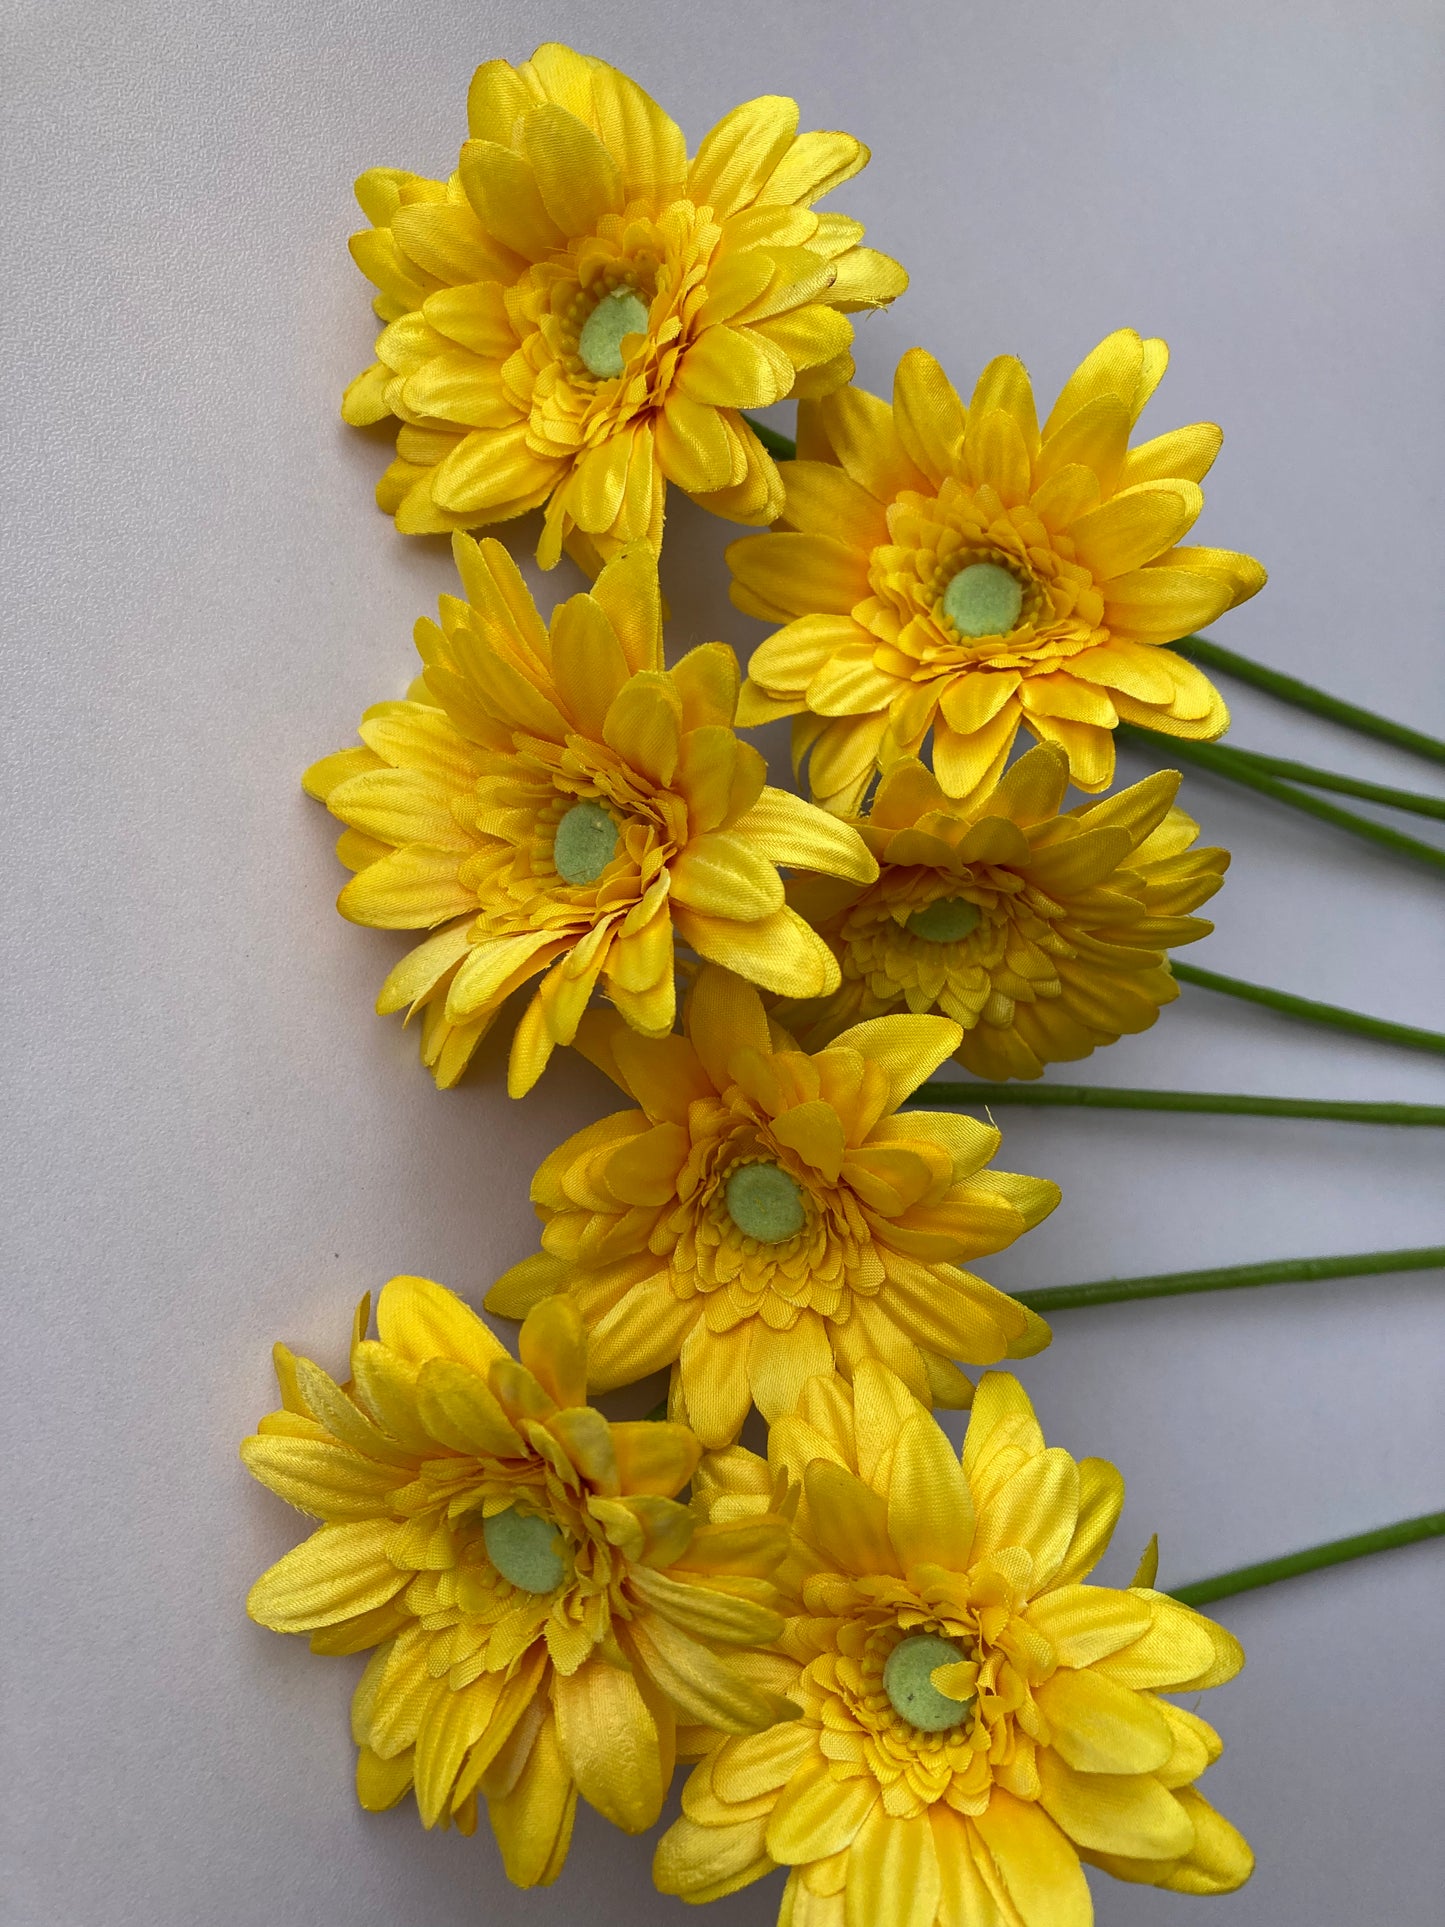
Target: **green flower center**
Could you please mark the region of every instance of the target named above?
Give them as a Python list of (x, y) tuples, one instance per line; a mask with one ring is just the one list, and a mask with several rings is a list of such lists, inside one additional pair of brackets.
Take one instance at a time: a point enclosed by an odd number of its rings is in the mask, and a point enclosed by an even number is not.
[(483, 1521), (483, 1538), (489, 1558), (501, 1576), (518, 1589), (535, 1594), (548, 1593), (560, 1585), (566, 1576), (562, 1534), (552, 1522), (538, 1515), (521, 1513), (514, 1507)]
[(966, 1721), (973, 1703), (972, 1699), (960, 1701), (946, 1696), (933, 1685), (929, 1675), (939, 1667), (956, 1663), (965, 1656), (955, 1644), (935, 1634), (920, 1634), (906, 1638), (893, 1648), (884, 1666), (883, 1684), (892, 1707), (899, 1716), (917, 1729), (928, 1732), (942, 1732)]
[(625, 365), (621, 346), (624, 336), (647, 332), (648, 306), (635, 291), (624, 287), (607, 294), (595, 306), (581, 329), (577, 352), (591, 375), (600, 379), (616, 378), (622, 374)]
[(962, 637), (975, 638), (1007, 634), (1017, 622), (1023, 604), (1023, 591), (1015, 577), (1005, 567), (989, 562), (978, 562), (964, 567), (949, 582), (942, 599), (942, 610)]
[(801, 1230), (807, 1218), (801, 1188), (790, 1175), (774, 1164), (758, 1162), (738, 1167), (728, 1179), (725, 1190), (726, 1207), (733, 1222), (744, 1235), (764, 1244), (783, 1243)]
[(619, 838), (618, 824), (604, 806), (592, 801), (583, 801), (572, 806), (559, 821), (554, 839), (553, 862), (560, 877), (569, 884), (582, 885), (595, 882), (615, 855)]
[(964, 898), (939, 899), (911, 915), (904, 926), (914, 936), (933, 943), (946, 944), (959, 941), (977, 928), (981, 920), (981, 913), (977, 905)]

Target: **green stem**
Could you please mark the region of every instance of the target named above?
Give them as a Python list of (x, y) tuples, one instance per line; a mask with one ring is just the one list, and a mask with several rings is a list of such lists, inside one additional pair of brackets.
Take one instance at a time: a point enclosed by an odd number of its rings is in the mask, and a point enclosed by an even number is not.
[(1293, 705), (1364, 734), (1369, 735), (1437, 763), (1445, 764), (1445, 742), (1328, 694), (1299, 679), (1268, 668), (1202, 636), (1188, 635), (1170, 646), (1203, 667), (1221, 671)]
[(1445, 799), (1377, 784), (1231, 744), (1218, 745), (1265, 774), (1317, 789), (1351, 796), (1386, 807), (1437, 820), (1445, 820)]
[(1019, 1291), (1012, 1294), (1021, 1304), (1041, 1313), (1118, 1302), (1280, 1284), (1313, 1282), (1334, 1278), (1351, 1278), (1445, 1266), (1445, 1245), (1330, 1257), (1269, 1261), (1255, 1264), (1097, 1281), (1075, 1285)]
[(1195, 742), (1121, 722), (1117, 726), (1120, 735), (1147, 745), (1164, 759), (1182, 759), (1199, 765), (1281, 803), (1432, 868), (1445, 872), (1445, 851), (1313, 796), (1258, 770), (1246, 755), (1223, 745)]
[(1170, 970), (1179, 982), (1256, 1003), (1284, 1015), (1428, 1053), (1445, 1055), (1445, 1034), (1376, 1018), (1344, 1008), (1216, 973), (1171, 957)]
[(796, 441), (750, 415), (744, 414), (742, 418), (746, 421), (766, 450), (777, 460), (791, 460), (796, 458)]
[(1445, 1535), (1445, 1511), (1428, 1514), (1223, 1573), (1170, 1590), (1170, 1597), (1196, 1608), (1219, 1599), (1369, 1555)]
[(990, 1083), (945, 1082), (924, 1084), (914, 1094), (914, 1100), (930, 1105), (961, 1104), (972, 1106), (1010, 1105), (1218, 1114), (1315, 1119), (1401, 1126), (1445, 1127), (1445, 1106), (1413, 1103), (1303, 1099), (1244, 1094), (1169, 1091), (1024, 1082)]

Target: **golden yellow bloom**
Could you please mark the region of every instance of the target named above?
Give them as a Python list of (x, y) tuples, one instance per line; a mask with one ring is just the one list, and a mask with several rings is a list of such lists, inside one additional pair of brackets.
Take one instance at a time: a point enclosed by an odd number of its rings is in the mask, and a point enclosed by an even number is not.
[(545, 1249), (504, 1275), (486, 1299), (489, 1310), (520, 1317), (542, 1294), (568, 1289), (592, 1332), (588, 1382), (604, 1391), (674, 1363), (672, 1409), (710, 1446), (735, 1438), (753, 1402), (770, 1422), (790, 1410), (809, 1377), (838, 1369), (851, 1376), (867, 1357), (884, 1358), (923, 1400), (966, 1405), (972, 1388), (950, 1360), (980, 1363), (1032, 1354), (1049, 1341), (1047, 1325), (958, 1265), (1007, 1246), (1055, 1207), (1059, 1194), (1052, 1182), (986, 1169), (1001, 1134), (967, 1117), (897, 1108), (960, 1042), (959, 1026), (938, 1016), (885, 1016), (842, 1033), (825, 1052), (809, 1057), (766, 1016), (758, 993), (724, 970), (703, 969), (689, 996), (683, 1037), (644, 1039), (597, 1012), (577, 1041), (640, 1107), (602, 1120), (572, 1137), (541, 1165), (532, 1187)]
[(1192, 849), (1199, 826), (1172, 804), (1179, 773), (1162, 771), (1102, 802), (1059, 815), (1068, 780), (1067, 757), (1057, 745), (1042, 743), (1015, 762), (992, 791), (972, 803), (953, 802), (917, 759), (901, 759), (884, 774), (867, 818), (853, 819), (881, 866), (877, 882), (863, 887), (807, 877), (789, 884), (790, 901), (830, 943), (841, 965), (842, 988), (819, 1003), (784, 1003), (774, 1014), (814, 1049), (851, 1024), (899, 1010), (938, 1011), (964, 1027), (957, 1057), (982, 1078), (1037, 1077), (1047, 1062), (1072, 1060), (1153, 1024), (1161, 1007), (1178, 995), (1165, 948), (1207, 936), (1213, 924), (1187, 914), (1218, 891), (1230, 855), (1220, 848)]
[(1198, 485), (1220, 447), (1221, 431), (1205, 423), (1175, 430), (1130, 451), (1129, 433), (1164, 371), (1167, 347), (1124, 329), (1106, 338), (1073, 373), (1040, 432), (1028, 375), (1017, 358), (1001, 356), (985, 367), (966, 411), (934, 357), (914, 348), (898, 365), (892, 406), (855, 388), (799, 407), (799, 461), (784, 466), (786, 531), (740, 540), (729, 550), (737, 606), (783, 627), (754, 652), (739, 720), (747, 724), (793, 714), (795, 754), (809, 755), (812, 792), (838, 811), (857, 809), (876, 766), (918, 752), (932, 729), (934, 769), (948, 794), (973, 799), (998, 779), (1020, 726), (1066, 749), (1074, 784), (1098, 792), (1113, 778), (1113, 729), (1120, 718), (1183, 737), (1216, 738), (1229, 722), (1223, 701), (1199, 671), (1164, 647), (1258, 591), (1266, 577), (1254, 559), (1230, 551), (1178, 545), (1204, 505)]
[(676, 1497), (692, 1477), (701, 1447), (678, 1424), (610, 1423), (585, 1403), (586, 1344), (575, 1307), (563, 1297), (538, 1305), (522, 1329), (518, 1364), (465, 1304), (430, 1280), (402, 1277), (384, 1287), (377, 1306), (379, 1341), (367, 1339), (369, 1300), (358, 1310), (346, 1387), (279, 1345), (275, 1351), (283, 1404), (241, 1448), (250, 1472), (291, 1504), (326, 1523), (255, 1582), (247, 1604), (252, 1619), (277, 1631), (310, 1634), (314, 1651), (343, 1654), (376, 1648), (352, 1700), (359, 1802), (371, 1812), (393, 1807), (411, 1790), (425, 1825), (474, 1829), (482, 1795), (511, 1880), (525, 1887), (554, 1880), (566, 1856), (578, 1792), (616, 1825), (637, 1833), (656, 1821), (672, 1773), (677, 1722), (748, 1732), (793, 1712), (718, 1650), (770, 1642), (781, 1627), (767, 1578), (787, 1549), (787, 1527), (763, 1508), (747, 1521), (708, 1523)]
[(1221, 1748), (1213, 1728), (1159, 1694), (1190, 1692), (1231, 1679), (1244, 1660), (1231, 1634), (1146, 1584), (1119, 1590), (1082, 1583), (1105, 1549), (1122, 1505), (1123, 1483), (1113, 1465), (1046, 1447), (1028, 1400), (1014, 1377), (990, 1373), (979, 1382), (960, 1462), (942, 1431), (893, 1374), (871, 1361), (859, 1367), (851, 1391), (837, 1380), (815, 1380), (769, 1435), (770, 1466), (738, 1447), (705, 1464), (699, 1483), (716, 1519), (739, 1523), (768, 1510), (771, 1482), (782, 1473), (802, 1487), (795, 1556), (780, 1576), (793, 1594), (782, 1646), (796, 1667), (788, 1692), (804, 1718), (754, 1737), (721, 1738), (688, 1780), (681, 1817), (658, 1844), (654, 1872), (660, 1889), (696, 1902), (722, 1896), (782, 1865), (791, 1869), (778, 1916), (787, 1927), (1089, 1927), (1094, 1915), (1080, 1860), (1127, 1880), (1196, 1895), (1231, 1891), (1248, 1878), (1253, 1860), (1245, 1840), (1193, 1788)]
[(775, 465), (739, 412), (798, 394), (823, 394), (852, 375), (850, 312), (887, 304), (908, 284), (898, 263), (861, 245), (863, 226), (841, 214), (813, 214), (812, 205), (867, 164), (867, 148), (844, 132), (797, 133), (797, 104), (767, 96), (732, 109), (688, 160), (682, 131), (630, 78), (601, 61), (549, 43), (516, 69), (499, 59), (479, 67), (467, 98), (470, 135), (449, 182), (382, 167), (361, 175), (356, 194), (373, 227), (352, 238), (353, 258), (379, 289), (377, 360), (347, 388), (342, 415), (356, 426), (399, 417), (397, 455), (376, 496), (406, 534), (489, 525), (546, 504), (539, 558), (550, 567), (564, 546), (590, 571), (629, 541), (660, 544), (668, 483), (731, 520), (764, 525), (780, 513), (783, 493)]
[(440, 626), (420, 622), (416, 636), (425, 671), (408, 700), (374, 705), (359, 725), (364, 747), (338, 752), (308, 770), (304, 786), (348, 826), (337, 855), (357, 873), (337, 900), (342, 915), (370, 927), (436, 930), (389, 974), (377, 1009), (423, 1011), (422, 1055), (443, 1087), (455, 1082), (509, 994), (539, 975), (543, 978), (512, 1039), (508, 1089), (518, 1097), (536, 1082), (556, 1045), (567, 1044), (599, 983), (630, 1025), (663, 1036), (675, 1022), (674, 937), (772, 991), (822, 996), (839, 983), (830, 949), (785, 902), (779, 863), (867, 881), (877, 870), (857, 832), (792, 794), (767, 787), (764, 758), (732, 730), (740, 679), (734, 653), (720, 642), (696, 647), (669, 672), (664, 666), (656, 558), (641, 545), (606, 566), (591, 591), (564, 602), (544, 626), (511, 559), (497, 542), (455, 537), (452, 548), (470, 601), (442, 598)]

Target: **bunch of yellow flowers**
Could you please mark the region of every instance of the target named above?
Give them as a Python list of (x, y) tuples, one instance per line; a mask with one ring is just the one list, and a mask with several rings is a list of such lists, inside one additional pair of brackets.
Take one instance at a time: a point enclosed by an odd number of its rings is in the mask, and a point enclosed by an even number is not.
[[(412, 1797), (424, 1825), (475, 1830), (483, 1805), (511, 1881), (547, 1884), (565, 1864), (578, 1796), (629, 1833), (655, 1825), (680, 1759), (692, 1767), (653, 1866), (660, 1890), (705, 1903), (783, 1868), (778, 1927), (1089, 1927), (1085, 1865), (1180, 1893), (1224, 1893), (1249, 1877), (1249, 1847), (1195, 1788), (1221, 1741), (1173, 1697), (1229, 1680), (1244, 1661), (1232, 1636), (1156, 1588), (1148, 1559), (1127, 1588), (1092, 1583), (1124, 1499), (1115, 1467), (1047, 1446), (1022, 1385), (1004, 1366), (1050, 1343), (1043, 1320), (970, 1269), (1025, 1234), (1059, 1202), (1055, 1184), (996, 1168), (997, 1129), (911, 1100), (950, 1057), (984, 1077), (1027, 1077), (1147, 1027), (1176, 995), (1169, 950), (1196, 937), (1229, 860), (1176, 805), (1172, 771), (1109, 795), (1118, 722), (1207, 740), (1229, 721), (1218, 692), (1169, 645), (1263, 585), (1249, 556), (1186, 544), (1221, 434), (1205, 424), (1130, 443), (1167, 360), (1164, 344), (1122, 329), (1087, 355), (1042, 423), (1022, 364), (990, 361), (966, 403), (929, 353), (904, 354), (889, 404), (852, 385), (852, 313), (888, 305), (908, 280), (848, 216), (813, 209), (870, 158), (850, 134), (798, 131), (797, 104), (770, 96), (734, 108), (690, 155), (682, 131), (632, 80), (600, 60), (548, 44), (519, 66), (491, 60), (474, 76), (457, 172), (444, 182), (384, 167), (363, 174), (354, 258), (378, 289), (376, 359), (345, 391), (346, 421), (396, 424), (396, 455), (376, 494), (403, 534), (450, 533), (462, 591), (416, 628), (420, 674), (304, 778), (341, 826), (342, 916), (419, 939), (384, 978), (377, 1009), (418, 1018), (422, 1061), (447, 1089), (499, 1026), (516, 1099), (570, 1046), (607, 1074), (625, 1103), (554, 1149), (533, 1178), (541, 1247), (493, 1283), (486, 1309), (520, 1323), (515, 1355), (472, 1308), (428, 1279), (395, 1278), (356, 1311), (344, 1377), (276, 1347), (281, 1402), (241, 1449), (252, 1474), (319, 1525), (252, 1587), (250, 1616), (327, 1654), (370, 1654), (352, 1699), (359, 1802), (373, 1812)], [(658, 570), (668, 484), (753, 533), (728, 550), (736, 605), (773, 626), (744, 669), (720, 641), (668, 656)], [(589, 583), (543, 618), (514, 559), (485, 529), (539, 510), (541, 565), (569, 554)], [(777, 787), (742, 730), (787, 715), (810, 797)], [(588, 1400), (666, 1371), (668, 1394), (654, 1418), (619, 1422)], [(797, 458), (778, 461), (743, 411), (798, 400)], [(934, 1412), (968, 1411), (961, 1454)]]

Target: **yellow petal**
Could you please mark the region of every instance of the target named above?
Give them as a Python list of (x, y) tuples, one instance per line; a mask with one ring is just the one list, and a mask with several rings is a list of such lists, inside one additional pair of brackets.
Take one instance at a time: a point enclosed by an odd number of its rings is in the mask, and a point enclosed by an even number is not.
[(695, 1319), (679, 1350), (679, 1371), (688, 1425), (708, 1448), (726, 1447), (735, 1439), (753, 1402), (749, 1368), (751, 1320), (745, 1320), (728, 1332), (712, 1334), (701, 1316), (691, 1314)]
[(447, 1358), (484, 1377), (494, 1361), (507, 1357), (506, 1349), (478, 1316), (457, 1295), (431, 1280), (412, 1276), (391, 1278), (379, 1294), (376, 1311), (378, 1332), (383, 1345), (409, 1363), (419, 1365), (435, 1357)]
[(1043, 1808), (1073, 1841), (1084, 1848), (1142, 1858), (1166, 1858), (1187, 1853), (1193, 1842), (1193, 1825), (1178, 1799), (1151, 1776), (1142, 1774), (1124, 1776), (1074, 1771), (1054, 1752), (1041, 1748), (1038, 1758)]
[(1000, 1880), (1024, 1927), (1093, 1927), (1094, 1914), (1087, 1883), (1076, 1851), (1045, 1812), (1035, 1802), (1020, 1800), (995, 1786), (985, 1809), (971, 1822), (994, 1860)]
[(899, 362), (894, 381), (893, 416), (895, 429), (909, 458), (933, 484), (940, 484), (945, 475), (957, 472), (965, 426), (964, 406), (937, 360), (920, 347), (908, 350)]
[(688, 196), (696, 203), (710, 205), (717, 215), (724, 216), (750, 203), (793, 145), (798, 117), (797, 103), (785, 97), (763, 96), (735, 107), (705, 135), (692, 162), (687, 181)]
[(921, 1413), (909, 1418), (897, 1436), (888, 1491), (888, 1530), (905, 1571), (919, 1564), (933, 1564), (958, 1572), (967, 1568), (973, 1536), (974, 1501), (957, 1456), (942, 1428), (929, 1416)]
[(460, 179), (468, 200), (485, 230), (526, 260), (536, 260), (565, 245), (566, 238), (546, 208), (536, 177), (528, 162), (511, 148), (489, 140), (470, 140), (463, 145), (459, 165)]
[(459, 854), (454, 850), (432, 849), (412, 844), (377, 861), (353, 877), (338, 896), (338, 910), (349, 920), (375, 928), (413, 929), (430, 927), (458, 915), (477, 910), (477, 897), (457, 881)]
[(628, 1630), (629, 1643), (646, 1672), (687, 1721), (733, 1733), (755, 1731), (796, 1712), (786, 1701), (749, 1683), (740, 1668), (735, 1668), (654, 1613), (635, 1620)]
[(573, 114), (551, 103), (533, 108), (523, 119), (519, 130), (521, 151), (529, 162), (548, 215), (567, 236), (594, 233), (607, 215), (621, 213), (624, 202), (621, 179), (615, 162), (595, 133)]
[(761, 1317), (751, 1320), (747, 1371), (754, 1401), (769, 1423), (794, 1408), (802, 1389), (811, 1377), (834, 1370), (833, 1354), (824, 1321), (811, 1311), (804, 1311), (790, 1331), (774, 1331)]
[(1108, 1462), (1097, 1458), (1086, 1458), (1078, 1462), (1080, 1484), (1078, 1518), (1070, 1544), (1053, 1582), (1056, 1587), (1066, 1586), (1084, 1578), (1100, 1560), (1107, 1549), (1124, 1502), (1124, 1481), (1118, 1469)]
[(841, 980), (838, 965), (826, 942), (793, 910), (787, 906), (746, 924), (678, 906), (673, 915), (678, 934), (702, 957), (778, 995), (808, 998), (831, 994)]
[(1052, 1743), (1066, 1763), (1080, 1772), (1112, 1774), (1151, 1773), (1165, 1765), (1173, 1751), (1173, 1737), (1165, 1717), (1147, 1697), (1117, 1684), (1093, 1669), (1061, 1669), (1035, 1690), (1046, 1719)]
[(764, 1850), (765, 1821), (761, 1818), (745, 1819), (731, 1827), (699, 1825), (683, 1813), (660, 1839), (653, 1861), (653, 1882), (660, 1892), (699, 1902), (725, 1895), (773, 1870), (774, 1863)]
[(1140, 1588), (1129, 1595), (1147, 1603), (1152, 1611), (1152, 1627), (1136, 1643), (1115, 1652), (1099, 1663), (1112, 1679), (1132, 1687), (1186, 1690), (1223, 1683), (1236, 1675), (1245, 1662), (1238, 1640), (1223, 1627), (1160, 1592)]
[(550, 1883), (561, 1869), (570, 1840), (576, 1804), (576, 1789), (560, 1749), (555, 1720), (549, 1711), (540, 1728), (517, 1781), (506, 1795), (488, 1800), (489, 1814), (508, 1878), (517, 1886), (526, 1887)]
[(941, 1892), (941, 1881), (932, 1828), (926, 1810), (908, 1818), (893, 1818), (880, 1803), (874, 1806), (853, 1844), (848, 1861), (845, 1918), (847, 1927), (877, 1927), (886, 1920), (890, 1927), (933, 1927)]
[(875, 1018), (846, 1030), (834, 1039), (830, 1049), (855, 1051), (883, 1070), (889, 1081), (888, 1110), (895, 1110), (956, 1050), (964, 1032), (949, 1019), (928, 1015)]
[(886, 1500), (842, 1467), (820, 1459), (807, 1467), (804, 1480), (810, 1515), (812, 1536), (838, 1570), (863, 1575), (902, 1574), (889, 1534)]
[(881, 503), (888, 504), (906, 490), (929, 494), (928, 479), (909, 457), (900, 438), (888, 403), (856, 387), (848, 387), (829, 397), (821, 406), (829, 438), (839, 463), (858, 484)]
[(341, 1445), (327, 1440), (254, 1435), (243, 1443), (240, 1456), (253, 1476), (296, 1508), (328, 1521), (373, 1517), (388, 1510), (388, 1496), (409, 1479), (406, 1469), (374, 1462)]
[(632, 1287), (592, 1331), (589, 1349), (589, 1383), (595, 1390), (604, 1391), (637, 1380), (675, 1360), (684, 1335), (698, 1313), (675, 1296), (668, 1274), (663, 1273)]
[(559, 1748), (583, 1798), (622, 1830), (636, 1834), (653, 1824), (660, 1812), (666, 1789), (658, 1730), (644, 1699), (630, 1673), (596, 1657), (569, 1676), (557, 1675), (553, 1688)]
[(975, 1558), (1011, 1545), (1026, 1547), (1033, 1559), (1036, 1582), (1043, 1584), (1053, 1577), (1070, 1543), (1077, 1520), (1079, 1481), (1077, 1467), (1067, 1451), (1050, 1447), (1021, 1467), (980, 1506), (974, 1544)]
[(634, 769), (661, 789), (670, 784), (676, 771), (681, 737), (681, 702), (668, 675), (660, 672), (645, 672), (635, 675), (616, 696), (608, 710), (603, 732), (605, 742)]
[(1105, 396), (1117, 399), (1127, 411), (1132, 411), (1145, 363), (1144, 343), (1133, 329), (1120, 329), (1106, 337), (1078, 366), (1065, 384), (1043, 430), (1045, 437), (1071, 415), (1092, 402)]
[(585, 1404), (587, 1347), (581, 1317), (576, 1305), (564, 1292), (543, 1300), (527, 1316), (519, 1333), (518, 1350), (520, 1359), (559, 1406), (574, 1407)]
[(779, 910), (784, 902), (783, 886), (774, 864), (739, 833), (710, 832), (694, 838), (670, 865), (671, 891), (674, 901), (710, 916), (751, 921)]
[(397, 1527), (391, 1516), (322, 1527), (270, 1568), (253, 1584), (247, 1599), (247, 1612), (253, 1620), (278, 1632), (304, 1632), (354, 1617), (387, 1603), (409, 1581), (409, 1575), (395, 1569), (383, 1550)]
[(878, 1801), (880, 1790), (872, 1776), (849, 1780), (837, 1779), (826, 1760), (818, 1757), (795, 1772), (780, 1795), (768, 1821), (766, 1840), (769, 1855), (783, 1865), (798, 1865), (828, 1857), (849, 1847)]

